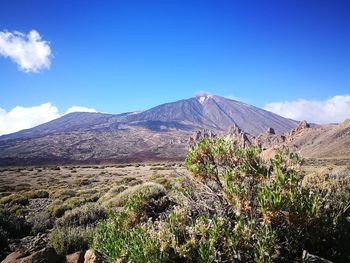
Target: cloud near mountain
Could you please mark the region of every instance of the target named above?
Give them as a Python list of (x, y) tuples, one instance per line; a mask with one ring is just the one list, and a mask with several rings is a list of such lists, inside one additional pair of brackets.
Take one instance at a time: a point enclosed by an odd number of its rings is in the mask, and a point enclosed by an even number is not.
[(25, 72), (38, 72), (44, 69), (49, 69), (51, 64), (52, 52), (51, 54), (50, 42), (42, 40), (40, 34), (36, 30), (32, 30), (27, 34), (15, 31), (16, 32), (10, 32), (6, 31), (0, 32), (0, 56), (7, 58), (9, 58), (18, 65), (19, 68)]
[(298, 120), (307, 120), (308, 122), (312, 122), (320, 124), (332, 123), (341, 122), (346, 119), (350, 118), (350, 95), (338, 95), (329, 99), (321, 101), (316, 101), (301, 99), (294, 101), (290, 101), (269, 103), (265, 105), (264, 109), (275, 113), (284, 117), (293, 119)]
[(37, 106), (28, 107), (16, 106), (8, 112), (0, 107), (0, 135), (7, 134), (18, 131), (23, 129), (27, 129), (58, 118), (66, 114), (73, 112), (96, 112), (96, 109), (77, 106), (73, 106), (68, 109), (64, 114), (60, 114), (57, 107), (48, 102)]

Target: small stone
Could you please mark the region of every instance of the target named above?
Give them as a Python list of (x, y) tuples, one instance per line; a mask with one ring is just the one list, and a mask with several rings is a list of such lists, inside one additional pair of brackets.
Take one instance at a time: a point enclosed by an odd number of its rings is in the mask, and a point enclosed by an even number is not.
[(270, 126), (267, 130), (267, 133), (270, 134), (275, 134), (275, 130), (272, 128)]
[(328, 260), (315, 255), (313, 255), (309, 253), (305, 250), (304, 250), (302, 254), (302, 262), (305, 263), (332, 263), (332, 262)]

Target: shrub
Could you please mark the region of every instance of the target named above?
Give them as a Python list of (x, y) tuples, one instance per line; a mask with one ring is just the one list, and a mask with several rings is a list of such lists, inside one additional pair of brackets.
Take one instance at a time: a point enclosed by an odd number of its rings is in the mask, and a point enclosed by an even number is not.
[(134, 177), (129, 176), (127, 177), (122, 178), (118, 180), (117, 179), (117, 183), (120, 185), (124, 184), (129, 186), (133, 186), (139, 184), (143, 183), (141, 182), (143, 181)]
[(20, 217), (10, 212), (8, 209), (0, 208), (0, 228), (7, 233), (9, 237), (14, 238), (19, 238), (25, 236), (29, 234), (31, 230), (30, 225), (25, 221), (24, 217)]
[(0, 204), (8, 204), (13, 205), (15, 204), (22, 205), (24, 206), (29, 204), (29, 202), (28, 198), (22, 195), (18, 194), (12, 194), (8, 196), (6, 196), (0, 199)]
[(48, 198), (49, 196), (49, 192), (48, 192), (44, 190), (35, 190), (37, 191), (33, 191), (26, 193), (26, 196), (31, 199), (40, 198)]
[(156, 183), (149, 182), (145, 183), (133, 186), (119, 193), (114, 197), (110, 199), (105, 201), (101, 204), (111, 206), (121, 206), (132, 196), (136, 194), (140, 193), (144, 194), (145, 198), (149, 199), (151, 198), (165, 195), (166, 191), (164, 187), (161, 185)]
[(42, 211), (34, 214), (30, 217), (28, 218), (28, 222), (31, 226), (31, 233), (32, 235), (36, 235), (39, 233), (43, 233), (52, 228), (53, 227), (53, 223), (51, 219), (50, 215), (51, 214), (46, 211)]
[(136, 262), (267, 262), (275, 261), (290, 262), (300, 260), (303, 249), (338, 262), (348, 262), (350, 258), (349, 188), (350, 180), (331, 181), (318, 185), (305, 185), (299, 168), (302, 161), (299, 156), (282, 149), (270, 160), (263, 160), (260, 156), (260, 150), (254, 147), (239, 148), (235, 142), (216, 138), (214, 139), (202, 139), (189, 150), (185, 163), (190, 176), (177, 181), (177, 189), (171, 194), (176, 205), (171, 209), (164, 209), (151, 219), (144, 215), (146, 208), (166, 193), (164, 189), (149, 183), (148, 193), (141, 189), (146, 189), (145, 184), (132, 187), (120, 193), (113, 200), (119, 205), (124, 203), (124, 210), (110, 212), (108, 219), (98, 223), (93, 246), (110, 262), (117, 260)]
[(87, 226), (95, 224), (98, 221), (106, 218), (106, 214), (104, 208), (97, 204), (93, 203), (89, 203), (84, 205), (65, 212), (63, 217), (58, 219), (57, 218), (56, 225), (60, 227), (68, 226), (72, 227), (83, 226)]
[(113, 186), (110, 190), (99, 199), (98, 202), (102, 204), (106, 203), (107, 201), (113, 198), (120, 193), (127, 189), (127, 187), (123, 185), (116, 185), (118, 186)]
[(0, 226), (0, 250), (4, 251), (7, 247), (8, 246), (7, 239), (7, 235), (6, 231), (4, 231)]
[(156, 237), (152, 235), (148, 228), (148, 225), (136, 225), (140, 219), (140, 214), (143, 201), (143, 194), (136, 194), (128, 199), (125, 203), (125, 211), (116, 211), (110, 210), (108, 219), (98, 224), (94, 238), (94, 246), (109, 262), (113, 262), (117, 259), (124, 259), (129, 260), (132, 262), (168, 262), (168, 255), (160, 252), (157, 246), (157, 242)]
[(9, 209), (10, 213), (15, 214), (17, 216), (24, 216), (28, 213), (28, 209), (24, 206), (17, 204), (15, 204), (9, 207)]
[(76, 196), (76, 191), (74, 190), (62, 189), (60, 189), (54, 192), (50, 195), (50, 198), (55, 199), (59, 199), (63, 201), (64, 201), (69, 198)]
[(92, 182), (88, 179), (84, 178), (85, 179), (75, 179), (71, 182), (75, 185), (80, 186), (90, 185), (91, 183)]
[(55, 201), (51, 203), (47, 209), (47, 210), (51, 215), (52, 217), (57, 218), (63, 216), (64, 212), (72, 208), (67, 205), (68, 204), (63, 203), (63, 201), (59, 200), (55, 200)]
[(78, 251), (85, 250), (89, 248), (89, 242), (91, 242), (93, 235), (93, 228), (89, 227), (62, 227), (56, 226), (53, 230), (50, 235), (50, 244), (55, 250), (59, 255), (64, 255)]

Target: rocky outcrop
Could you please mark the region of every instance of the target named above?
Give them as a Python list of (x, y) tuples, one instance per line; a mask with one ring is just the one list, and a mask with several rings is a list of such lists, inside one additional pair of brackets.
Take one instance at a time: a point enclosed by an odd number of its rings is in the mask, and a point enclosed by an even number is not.
[(229, 127), (228, 132), (227, 138), (231, 139), (237, 142), (239, 146), (244, 148), (247, 147), (251, 145), (251, 139), (249, 134), (245, 132), (239, 127), (236, 125), (234, 124)]
[(198, 131), (197, 131), (190, 137), (189, 142), (190, 147), (194, 146), (195, 144), (195, 143), (204, 138), (215, 138), (216, 136), (216, 134), (210, 130), (204, 129), (206, 130)]
[(296, 137), (300, 135), (308, 129), (310, 128), (310, 126), (305, 120), (301, 122), (300, 122), (298, 126), (290, 131), (287, 136), (287, 141), (293, 141), (295, 138)]
[(276, 145), (281, 145), (285, 142), (286, 138), (284, 135), (280, 135), (276, 134), (273, 128), (267, 128), (267, 130), (266, 131), (255, 138), (254, 137), (253, 143), (256, 147), (257, 146), (263, 150), (265, 150)]

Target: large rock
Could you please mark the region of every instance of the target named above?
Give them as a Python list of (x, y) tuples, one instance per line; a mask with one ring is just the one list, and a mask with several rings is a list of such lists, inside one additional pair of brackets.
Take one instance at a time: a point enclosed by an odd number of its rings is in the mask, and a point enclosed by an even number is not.
[(311, 127), (310, 126), (305, 120), (301, 122), (300, 122), (298, 126), (290, 131), (287, 137), (288, 137), (289, 142), (290, 141), (294, 140), (296, 136), (298, 136), (304, 132)]
[(21, 259), (20, 263), (58, 263), (62, 262), (62, 258), (59, 256), (57, 254), (53, 248), (45, 248), (31, 254), (31, 255)]
[(16, 251), (12, 253), (7, 256), (1, 263), (15, 263), (20, 262), (20, 259), (24, 256), (22, 252), (18, 251)]
[(80, 252), (76, 252), (72, 254), (66, 255), (66, 263), (84, 263), (84, 257), (85, 253), (82, 251), (78, 251)]
[(26, 256), (21, 252), (17, 251), (12, 253), (6, 257), (4, 261), (1, 262), (4, 263), (59, 263), (63, 262), (62, 258), (59, 256), (57, 254), (53, 248), (45, 248), (35, 252), (28, 256)]
[(102, 259), (94, 250), (90, 249), (86, 251), (84, 258), (84, 263), (101, 263), (103, 262)]

